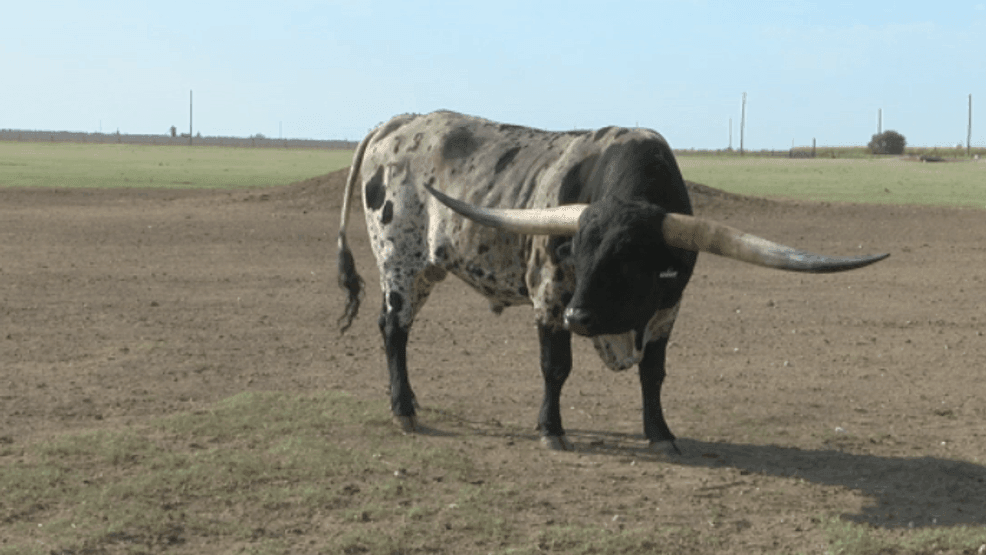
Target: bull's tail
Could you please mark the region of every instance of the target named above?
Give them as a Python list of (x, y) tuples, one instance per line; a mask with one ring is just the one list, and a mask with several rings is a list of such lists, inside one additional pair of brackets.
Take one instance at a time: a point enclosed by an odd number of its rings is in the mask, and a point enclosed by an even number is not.
[(374, 134), (372, 131), (359, 145), (355, 153), (344, 191), (340, 221), (340, 228), (338, 236), (338, 253), (337, 257), (338, 279), (339, 286), (347, 292), (347, 299), (344, 313), (339, 318), (340, 333), (344, 333), (351, 325), (358, 313), (363, 293), (364, 280), (359, 275), (356, 270), (354, 257), (346, 239), (346, 230), (353, 192), (356, 182), (359, 178), (362, 161), (367, 147)]

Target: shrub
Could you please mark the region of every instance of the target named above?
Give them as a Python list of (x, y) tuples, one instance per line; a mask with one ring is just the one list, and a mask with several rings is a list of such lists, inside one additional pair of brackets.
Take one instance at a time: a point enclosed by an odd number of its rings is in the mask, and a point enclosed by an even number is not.
[(882, 133), (873, 135), (868, 147), (872, 154), (903, 154), (906, 143), (905, 137), (896, 131), (889, 130)]

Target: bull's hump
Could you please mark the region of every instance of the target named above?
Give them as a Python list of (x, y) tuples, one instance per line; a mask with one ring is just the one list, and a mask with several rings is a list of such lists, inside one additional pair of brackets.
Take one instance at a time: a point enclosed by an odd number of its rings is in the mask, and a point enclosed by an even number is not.
[(445, 160), (457, 160), (469, 158), (479, 149), (483, 142), (472, 129), (465, 125), (454, 128), (446, 134), (443, 141), (441, 150), (442, 156)]
[[(436, 147), (436, 154), (430, 158), (438, 176), (436, 187), (452, 196), (477, 205), (509, 207), (528, 207), (534, 187), (552, 187), (541, 183), (547, 169), (557, 162), (571, 143), (580, 136), (542, 131), (536, 129), (497, 123), (462, 115), (443, 113), (422, 132), (431, 134), (430, 142)], [(404, 131), (411, 132), (414, 125)]]

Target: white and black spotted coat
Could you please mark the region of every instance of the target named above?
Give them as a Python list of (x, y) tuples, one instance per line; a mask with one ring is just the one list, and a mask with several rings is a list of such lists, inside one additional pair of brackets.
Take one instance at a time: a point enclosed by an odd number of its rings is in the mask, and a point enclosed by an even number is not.
[[(563, 327), (562, 314), (576, 286), (573, 267), (554, 252), (565, 238), (518, 235), (480, 225), (455, 214), (430, 195), (421, 185), (426, 182), (451, 196), (478, 206), (508, 208), (547, 208), (566, 202), (591, 202), (579, 188), (601, 152), (614, 143), (644, 139), (665, 141), (658, 133), (648, 130), (611, 127), (595, 131), (551, 132), (499, 123), (443, 110), (431, 114), (398, 116), (371, 132), (362, 159), (353, 163), (358, 170), (370, 240), (380, 270), (381, 286), (388, 309), (398, 311), (401, 323), (409, 327), (434, 285), (450, 271), (486, 297), (495, 313), (510, 305), (533, 304), (537, 322), (556, 328)], [(639, 362), (643, 355), (639, 347), (669, 333), (678, 309), (677, 305), (655, 314), (639, 342), (633, 332), (592, 338), (598, 352), (609, 368), (623, 370)]]

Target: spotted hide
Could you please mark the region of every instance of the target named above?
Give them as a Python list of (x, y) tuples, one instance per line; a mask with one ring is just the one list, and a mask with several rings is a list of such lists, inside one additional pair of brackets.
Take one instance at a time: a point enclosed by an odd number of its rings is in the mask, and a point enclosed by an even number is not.
[[(399, 116), (373, 130), (357, 147), (346, 188), (339, 239), (339, 284), (348, 291), (348, 305), (340, 322), (344, 331), (357, 315), (362, 288), (345, 235), (353, 188), (361, 189), (371, 246), (380, 270), (382, 305), (379, 321), (389, 367), (392, 410), (396, 421), (407, 433), (415, 429), (415, 398), (408, 379), (406, 346), (411, 325), (435, 284), (451, 272), (487, 298), (495, 313), (510, 305), (532, 304), (539, 333), (544, 394), (537, 425), (546, 446), (570, 449), (560, 418), (560, 391), (571, 369), (571, 332), (590, 337), (605, 364), (616, 371), (639, 365), (646, 437), (660, 450), (675, 453), (674, 438), (664, 419), (660, 403), (666, 348), (683, 290), (692, 273), (698, 251), (703, 250), (762, 265), (805, 271), (836, 271), (864, 265), (872, 260), (835, 261), (836, 266), (819, 265), (816, 256), (692, 217), (686, 188), (670, 147), (658, 133), (649, 130), (608, 127), (595, 131), (549, 132), (443, 111), (429, 114)], [(470, 213), (471, 207), (497, 212), (491, 216)], [(533, 224), (511, 224), (520, 213)], [(507, 224), (490, 223), (505, 214)]]

